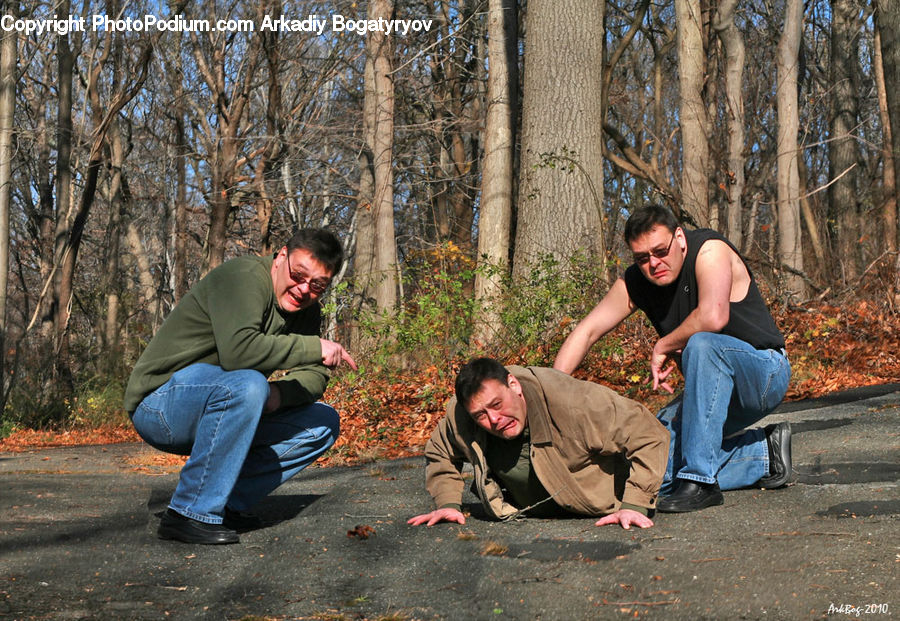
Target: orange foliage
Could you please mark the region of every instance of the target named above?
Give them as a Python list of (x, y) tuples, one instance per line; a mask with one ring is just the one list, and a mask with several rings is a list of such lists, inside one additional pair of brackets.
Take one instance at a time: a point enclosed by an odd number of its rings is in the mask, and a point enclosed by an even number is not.
[(25, 429), (17, 430), (5, 439), (0, 440), (0, 451), (19, 452), (36, 448), (44, 448), (89, 445), (109, 444), (140, 441), (139, 437), (131, 426), (103, 426), (98, 428), (69, 430), (60, 432)]
[[(868, 385), (896, 382), (900, 376), (900, 317), (869, 302), (858, 302), (852, 306), (841, 308), (827, 305), (811, 306), (802, 309), (775, 307), (776, 320), (785, 335), (793, 372), (788, 401), (820, 396), (830, 392)], [(329, 387), (325, 398), (341, 412), (341, 436), (334, 448), (321, 460), (322, 465), (352, 464), (379, 458), (395, 458), (420, 454), (431, 432), (444, 412), (444, 404), (452, 395), (453, 378), (462, 361), (448, 361), (446, 368), (430, 367), (416, 371), (397, 372), (388, 379), (368, 379), (363, 375), (354, 379), (339, 375)], [(601, 350), (603, 343), (597, 345), (577, 373), (579, 377), (600, 383), (641, 402), (654, 412), (669, 399), (668, 395), (653, 392), (647, 383), (647, 357), (655, 336), (644, 321), (631, 321), (614, 333), (620, 344), (614, 351)], [(25, 430), (17, 432), (0, 442), (1, 451), (20, 451), (28, 448), (140, 441), (132, 429), (120, 427), (109, 427), (93, 430), (76, 430), (59, 433)], [(547, 343), (545, 356), (549, 365), (557, 344)], [(503, 361), (517, 364), (524, 356), (520, 352)], [(178, 466), (174, 464), (144, 464), (150, 466)]]

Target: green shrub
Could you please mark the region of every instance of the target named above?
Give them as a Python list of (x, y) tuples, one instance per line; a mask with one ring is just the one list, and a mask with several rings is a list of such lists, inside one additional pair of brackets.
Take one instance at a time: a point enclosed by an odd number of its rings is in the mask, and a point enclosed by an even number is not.
[(503, 293), (499, 302), (500, 328), (501, 340), (510, 355), (515, 355), (525, 364), (551, 364), (556, 351), (568, 332), (568, 328), (588, 313), (604, 294), (607, 286), (605, 279), (606, 265), (585, 253), (577, 255), (567, 262), (562, 262), (551, 255), (544, 255), (534, 264), (526, 277), (504, 277)]

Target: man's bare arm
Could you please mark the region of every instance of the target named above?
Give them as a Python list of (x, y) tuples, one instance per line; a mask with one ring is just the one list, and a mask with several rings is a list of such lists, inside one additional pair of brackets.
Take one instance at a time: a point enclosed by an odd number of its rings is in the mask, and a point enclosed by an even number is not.
[(606, 295), (576, 327), (566, 340), (555, 358), (553, 368), (568, 374), (572, 373), (583, 360), (590, 348), (602, 337), (617, 326), (634, 311), (635, 307), (628, 294), (624, 280), (620, 278), (614, 284)]

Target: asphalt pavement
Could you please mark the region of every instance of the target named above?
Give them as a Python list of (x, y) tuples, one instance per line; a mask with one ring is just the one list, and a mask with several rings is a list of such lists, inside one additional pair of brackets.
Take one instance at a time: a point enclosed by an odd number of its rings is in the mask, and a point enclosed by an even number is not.
[(787, 420), (792, 423), (795, 481), (786, 488), (769, 491), (752, 489), (725, 492), (725, 505), (690, 514), (657, 514), (653, 529), (625, 531), (617, 526), (593, 527), (594, 519), (524, 520), (508, 523), (487, 521), (472, 496), (465, 498), (471, 515), (464, 526), (408, 527), (408, 517), (430, 510), (421, 458), (379, 462), (353, 467), (311, 468), (282, 487), (259, 508), (265, 527), (243, 534), (240, 545), (200, 546), (158, 540), (155, 528), (178, 479), (173, 470), (154, 464), (160, 454), (141, 444), (60, 448), (21, 453), (0, 453), (0, 619), (394, 619), (772, 619), (883, 618), (900, 615), (900, 519), (900, 384), (838, 394), (819, 400), (786, 404), (760, 424)]

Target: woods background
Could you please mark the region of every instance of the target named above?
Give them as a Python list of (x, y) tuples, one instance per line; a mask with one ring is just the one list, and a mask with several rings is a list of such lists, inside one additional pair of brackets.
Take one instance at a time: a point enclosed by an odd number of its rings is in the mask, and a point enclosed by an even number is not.
[[(362, 391), (367, 373), (385, 386), (411, 370), (426, 369), (432, 380), (401, 381), (430, 412), (440, 408), (452, 361), (479, 351), (532, 363), (548, 362), (566, 332), (597, 300), (629, 261), (620, 234), (632, 207), (650, 202), (667, 204), (688, 223), (720, 229), (743, 252), (777, 310), (866, 301), (894, 319), (898, 309), (897, 177), (900, 173), (900, 5), (894, 0), (482, 0), (331, 2), (282, 1), (6, 2), (1, 3), (5, 22), (84, 16), (89, 26), (82, 32), (32, 34), (4, 26), (0, 67), (0, 371), (3, 383), (0, 436), (18, 428), (97, 421), (121, 412), (121, 388), (136, 358), (170, 309), (205, 272), (234, 255), (275, 252), (296, 227), (325, 226), (339, 233), (349, 258), (325, 300), (328, 335), (348, 345), (364, 371), (343, 381)], [(433, 20), (430, 30), (400, 34), (325, 31), (321, 34), (261, 31), (263, 17)], [(162, 19), (250, 20), (258, 26), (250, 31), (182, 32), (92, 29), (91, 15), (139, 19), (148, 13)], [(623, 384), (634, 383), (627, 344), (647, 337), (639, 319), (597, 353), (620, 364)], [(802, 344), (838, 328), (838, 311), (828, 318), (787, 326)], [(365, 407), (390, 406), (379, 395)]]

